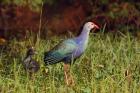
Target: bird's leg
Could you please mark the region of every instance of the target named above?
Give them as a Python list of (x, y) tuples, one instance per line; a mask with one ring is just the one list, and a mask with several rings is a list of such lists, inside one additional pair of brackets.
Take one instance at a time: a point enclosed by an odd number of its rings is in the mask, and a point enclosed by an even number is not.
[(65, 83), (68, 85), (69, 84), (68, 79), (69, 75), (67, 74), (70, 72), (69, 68), (70, 70), (69, 64), (64, 64), (64, 71), (65, 79)]
[(70, 64), (65, 64), (64, 62), (64, 71), (65, 79), (65, 83), (68, 85), (73, 85), (74, 83), (73, 77), (72, 76), (70, 72)]
[(29, 79), (32, 80), (33, 78), (33, 73), (29, 72), (27, 72)]

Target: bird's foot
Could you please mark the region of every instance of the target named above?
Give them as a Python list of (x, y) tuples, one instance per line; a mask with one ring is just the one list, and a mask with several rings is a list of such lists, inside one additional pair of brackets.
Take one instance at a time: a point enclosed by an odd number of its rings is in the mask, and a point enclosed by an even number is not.
[(69, 73), (66, 74), (65, 72), (65, 82), (67, 86), (74, 86), (75, 84), (74, 79), (73, 79), (72, 75), (68, 74)]
[(69, 80), (65, 80), (66, 85), (69, 86), (74, 86), (75, 84), (74, 80), (71, 78), (67, 79)]

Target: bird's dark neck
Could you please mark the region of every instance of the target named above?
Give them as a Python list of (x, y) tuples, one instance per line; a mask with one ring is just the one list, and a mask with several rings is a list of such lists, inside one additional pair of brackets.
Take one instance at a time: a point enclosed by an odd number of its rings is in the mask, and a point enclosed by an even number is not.
[(30, 62), (28, 61), (32, 60), (32, 55), (27, 55), (24, 60), (24, 62)]

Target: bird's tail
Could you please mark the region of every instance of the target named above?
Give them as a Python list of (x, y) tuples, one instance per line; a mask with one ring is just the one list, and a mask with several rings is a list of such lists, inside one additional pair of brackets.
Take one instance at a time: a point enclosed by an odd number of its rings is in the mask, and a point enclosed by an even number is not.
[(51, 65), (61, 62), (62, 58), (58, 55), (57, 54), (53, 55), (51, 53), (45, 52), (44, 55), (44, 59), (45, 65)]

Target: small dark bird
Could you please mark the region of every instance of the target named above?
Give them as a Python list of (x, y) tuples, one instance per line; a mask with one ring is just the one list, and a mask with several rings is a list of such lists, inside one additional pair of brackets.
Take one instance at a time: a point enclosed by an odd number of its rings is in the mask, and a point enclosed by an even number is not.
[(32, 58), (36, 53), (35, 49), (32, 47), (31, 47), (27, 50), (26, 55), (26, 56), (23, 61), (23, 65), (27, 73), (29, 73), (30, 77), (33, 73), (35, 73), (40, 69), (40, 65), (37, 61)]
[(88, 22), (84, 24), (81, 34), (77, 37), (65, 40), (62, 42), (61, 42), (57, 45), (51, 50), (47, 52), (44, 53), (44, 61), (46, 65), (49, 65), (58, 63), (62, 61), (64, 62), (64, 70), (66, 82), (69, 86), (69, 83), (72, 83), (72, 79), (69, 78), (72, 78), (70, 74), (69, 75), (70, 70), (69, 70), (71, 62), (74, 59), (76, 59), (82, 55), (87, 47), (88, 43), (89, 34), (92, 29), (95, 28), (99, 29), (99, 28), (95, 23), (91, 22)]

